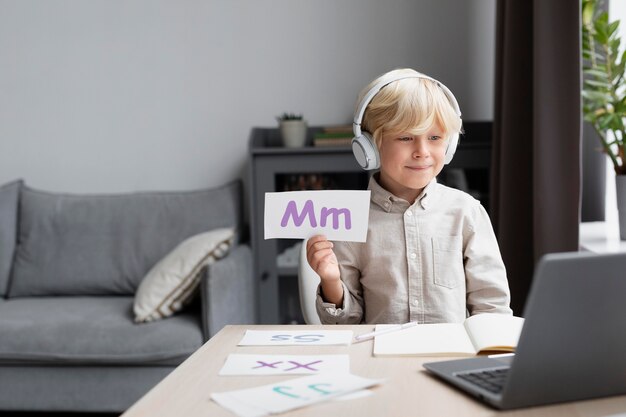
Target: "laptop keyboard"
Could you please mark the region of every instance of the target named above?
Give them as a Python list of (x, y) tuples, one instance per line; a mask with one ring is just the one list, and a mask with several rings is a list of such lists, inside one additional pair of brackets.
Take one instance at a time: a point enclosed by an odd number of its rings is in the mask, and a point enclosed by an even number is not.
[(464, 380), (496, 394), (501, 393), (506, 379), (509, 368), (501, 368), (461, 373), (457, 373), (456, 376)]

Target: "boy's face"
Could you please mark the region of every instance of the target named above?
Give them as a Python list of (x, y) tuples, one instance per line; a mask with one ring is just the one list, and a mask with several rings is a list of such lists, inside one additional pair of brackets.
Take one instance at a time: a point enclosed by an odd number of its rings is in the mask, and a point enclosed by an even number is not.
[(380, 184), (387, 190), (398, 197), (405, 199), (412, 204), (426, 186), (443, 169), (448, 142), (445, 138), (443, 130), (437, 126), (433, 126), (423, 135), (412, 135), (408, 133), (394, 133), (384, 134), (379, 149), (381, 161), (380, 176)]

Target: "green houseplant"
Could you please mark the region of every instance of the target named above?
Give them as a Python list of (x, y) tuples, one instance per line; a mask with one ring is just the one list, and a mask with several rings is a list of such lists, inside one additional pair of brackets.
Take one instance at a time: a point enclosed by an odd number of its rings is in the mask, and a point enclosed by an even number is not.
[(599, 137), (603, 150), (611, 160), (616, 174), (616, 187), (621, 239), (626, 241), (626, 131), (624, 121), (626, 117), (626, 51), (620, 54), (619, 20), (610, 22), (607, 11), (597, 10), (597, 0), (582, 0), (582, 38), (583, 72), (584, 77), (582, 93), (584, 119), (593, 126)]
[(301, 147), (306, 144), (307, 124), (302, 115), (303, 114), (287, 113), (286, 112), (281, 115), (276, 117), (279, 123), (279, 126), (284, 146), (289, 147)]

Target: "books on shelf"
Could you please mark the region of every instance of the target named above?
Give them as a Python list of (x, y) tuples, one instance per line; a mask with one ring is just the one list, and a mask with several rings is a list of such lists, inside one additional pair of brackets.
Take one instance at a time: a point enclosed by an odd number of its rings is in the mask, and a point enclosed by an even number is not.
[[(514, 352), (522, 329), (524, 319), (520, 317), (498, 314), (483, 313), (475, 315), (468, 318), (462, 323), (421, 324), (401, 330), (375, 336), (374, 347), (374, 356), (471, 356), (484, 354), (505, 353)], [(376, 325), (377, 331), (393, 325)]]
[(348, 137), (328, 138), (319, 138), (315, 137), (313, 143), (315, 147), (334, 146), (349, 146), (352, 140), (352, 136)]
[(313, 144), (315, 147), (332, 146), (350, 146), (353, 135), (351, 126), (330, 126), (322, 129), (322, 131), (315, 134), (313, 140)]
[(330, 175), (322, 173), (307, 173), (303, 174), (287, 174), (278, 176), (276, 183), (276, 191), (296, 191), (313, 190), (336, 189), (337, 185), (335, 179)]

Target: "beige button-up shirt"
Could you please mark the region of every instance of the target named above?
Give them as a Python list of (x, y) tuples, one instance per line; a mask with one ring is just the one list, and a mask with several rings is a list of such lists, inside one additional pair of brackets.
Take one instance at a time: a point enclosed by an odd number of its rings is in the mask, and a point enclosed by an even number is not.
[(505, 269), (489, 217), (480, 202), (464, 192), (439, 184), (434, 180), (424, 189), (413, 205), (383, 189), (372, 175), (369, 184), (371, 198), (367, 239), (365, 243), (347, 242), (335, 242), (334, 250), (338, 260), (344, 293), (343, 305), (339, 307), (323, 301), (318, 286), (317, 311), (323, 324), (380, 323), (403, 323), (411, 321), (423, 323), (462, 322), (469, 315), (485, 312), (511, 314), (509, 289)]

